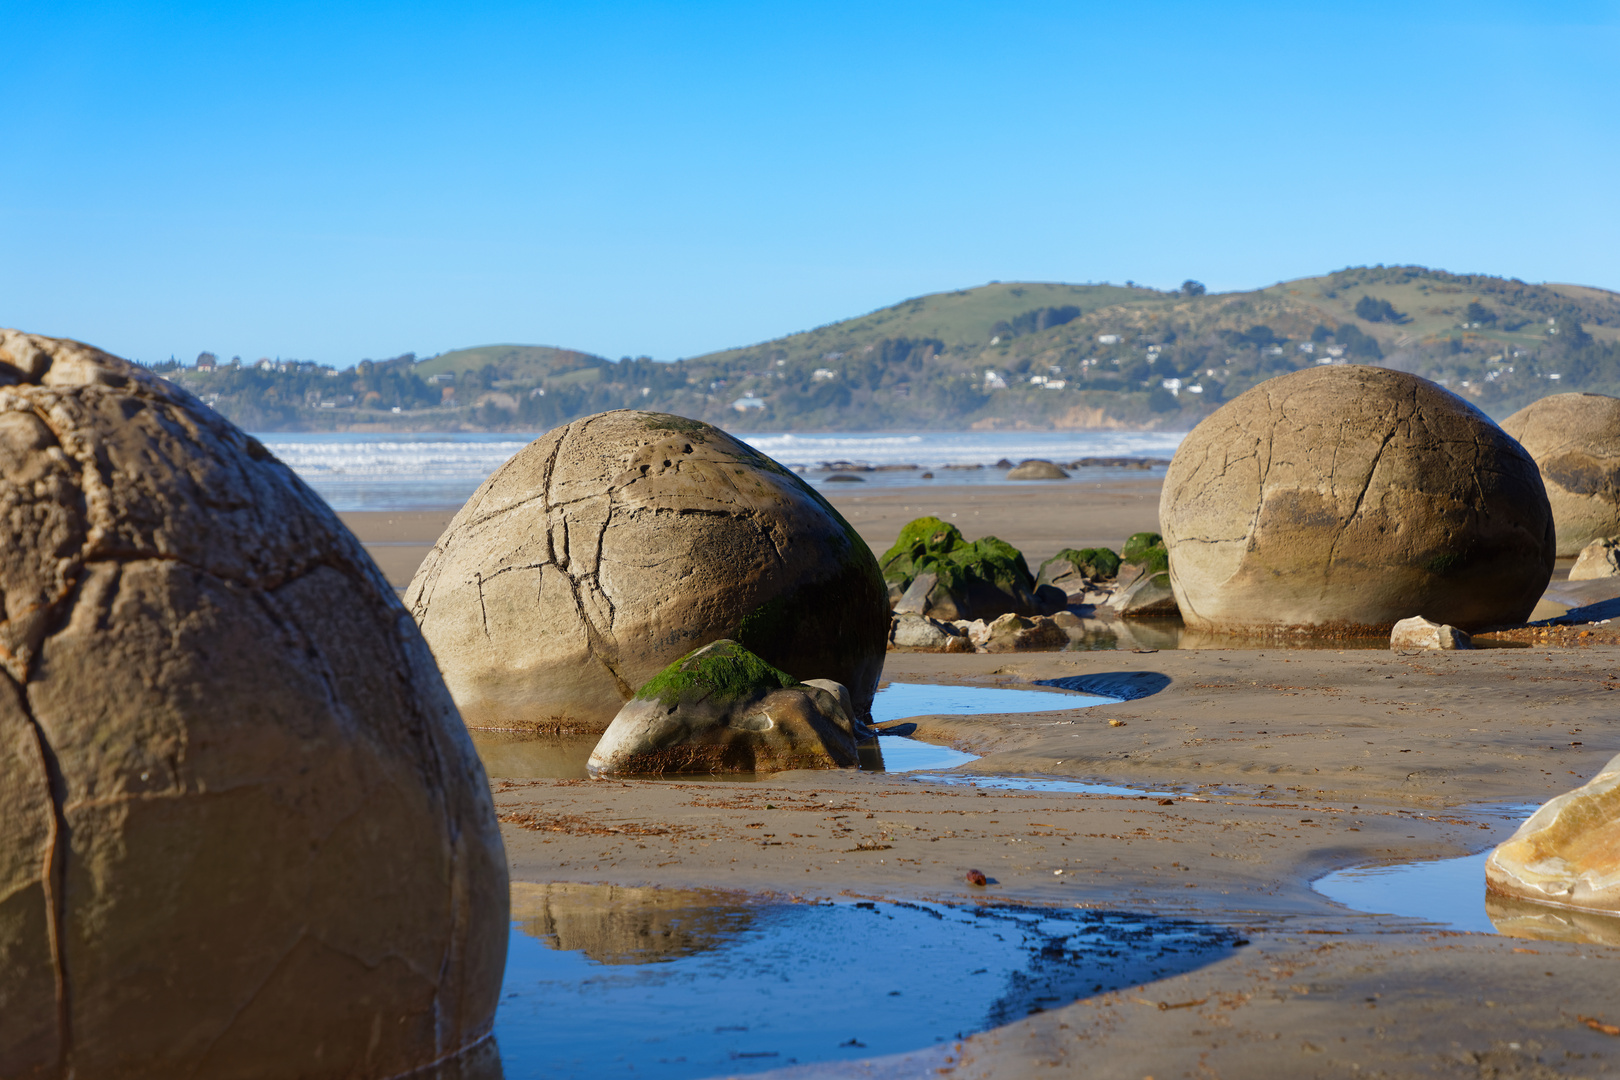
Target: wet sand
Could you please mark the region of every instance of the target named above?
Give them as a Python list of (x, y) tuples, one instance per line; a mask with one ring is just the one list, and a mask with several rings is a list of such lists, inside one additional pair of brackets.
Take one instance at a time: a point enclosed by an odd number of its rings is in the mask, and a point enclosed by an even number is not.
[[(1228, 958), (1185, 976), (1084, 1000), (964, 1040), (943, 1070), (954, 1077), (1089, 1076), (1109, 1077), (1600, 1076), (1620, 1072), (1620, 1039), (1600, 1029), (1620, 1022), (1620, 948), (1450, 932), (1411, 920), (1349, 912), (1310, 890), (1310, 880), (1344, 866), (1468, 855), (1504, 839), (1514, 826), (1480, 804), (1536, 803), (1587, 780), (1620, 748), (1620, 652), (1612, 635), (1566, 632), (1530, 647), (1416, 655), (1377, 650), (1223, 650), (972, 655), (890, 654), (884, 675), (894, 681), (1021, 687), (1041, 679), (1133, 675), (1163, 688), (1129, 703), (1043, 714), (923, 718), (917, 735), (985, 756), (957, 773), (1080, 778), (1185, 794), (1174, 799), (980, 790), (876, 773), (789, 773), (759, 782), (493, 779), (514, 880), (727, 888), (810, 898), (846, 896), (1089, 906), (1188, 916), (1240, 930), (1249, 943)], [(1070, 544), (1111, 543), (1151, 524), (1157, 486), (1148, 481), (1076, 499), (1054, 498), (1054, 487), (838, 496), (835, 500), (879, 551), (903, 522), (924, 512), (972, 514), (1032, 556)], [(407, 539), (433, 522), (396, 515), (344, 515), (366, 540)], [(984, 890), (965, 884), (969, 867), (994, 879)], [(876, 1074), (831, 1067), (783, 1076)]]
[[(970, 540), (992, 533), (1021, 549), (1033, 572), (1041, 561), (1065, 547), (1108, 546), (1117, 549), (1125, 537), (1135, 532), (1156, 530), (1161, 481), (1154, 479), (1096, 482), (1083, 480), (1083, 471), (1070, 481), (1001, 486), (951, 486), (886, 489), (867, 494), (849, 490), (861, 485), (817, 485), (817, 489), (844, 514), (878, 555), (891, 546), (903, 524), (929, 513), (954, 522)], [(394, 586), (404, 587), (459, 508), (453, 507), (438, 510), (345, 512), (338, 515), (362, 541)]]

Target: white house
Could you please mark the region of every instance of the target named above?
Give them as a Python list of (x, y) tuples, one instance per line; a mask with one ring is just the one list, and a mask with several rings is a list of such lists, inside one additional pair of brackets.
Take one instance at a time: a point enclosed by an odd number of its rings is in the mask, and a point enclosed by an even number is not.
[(986, 389), (993, 390), (1006, 388), (1007, 384), (1004, 378), (997, 372), (993, 370), (986, 370), (984, 374), (984, 384)]
[(741, 397), (733, 402), (731, 407), (740, 412), (765, 408), (767, 402), (753, 395), (749, 394)]
[(1117, 344), (1120, 340), (1120, 336), (1116, 334), (1101, 334), (1097, 336), (1097, 340), (1100, 344), (1107, 345)]
[(838, 376), (838, 372), (834, 370), (825, 368), (817, 368), (812, 373), (812, 380), (818, 381), (834, 379)]

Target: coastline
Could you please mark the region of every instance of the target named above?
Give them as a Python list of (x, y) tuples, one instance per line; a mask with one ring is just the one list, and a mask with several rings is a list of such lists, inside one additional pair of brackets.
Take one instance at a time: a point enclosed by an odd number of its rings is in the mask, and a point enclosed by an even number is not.
[[(1612, 990), (1620, 949), (1455, 931), (1410, 919), (1348, 911), (1311, 890), (1311, 881), (1337, 868), (1469, 855), (1506, 839), (1515, 823), (1486, 805), (1538, 803), (1583, 782), (1620, 750), (1617, 651), (1610, 637), (1564, 637), (1516, 648), (1416, 655), (1369, 649), (1223, 649), (990, 654), (889, 653), (887, 681), (1016, 687), (1048, 679), (1147, 673), (1164, 689), (1125, 704), (1044, 714), (920, 718), (918, 736), (982, 756), (955, 775), (1063, 777), (1192, 794), (1196, 800), (971, 788), (883, 773), (795, 772), (746, 783), (491, 778), (514, 881), (728, 888), (804, 899), (858, 897), (1118, 909), (1194, 919), (1238, 930), (1249, 944), (1204, 968), (1157, 983), (1080, 1000), (962, 1040), (940, 1075), (969, 1078), (1078, 1073), (1113, 1076), (1215, 1076), (1550, 1075), (1536, 1060), (1566, 1062), (1576, 1075), (1601, 1075), (1620, 1044), (1577, 1018), (1620, 1021)], [(956, 522), (970, 538), (992, 532), (1024, 550), (1033, 567), (1058, 547), (1118, 542), (1156, 522), (1159, 480), (822, 491), (880, 553), (905, 522), (929, 512)], [(391, 579), (403, 585), (455, 510), (342, 513)], [(833, 812), (887, 849), (859, 851), (830, 835)], [(777, 824), (780, 844), (764, 848), (749, 824)], [(970, 867), (997, 879), (987, 890), (963, 882)], [(824, 1067), (805, 1075), (857, 1076), (855, 1067)]]

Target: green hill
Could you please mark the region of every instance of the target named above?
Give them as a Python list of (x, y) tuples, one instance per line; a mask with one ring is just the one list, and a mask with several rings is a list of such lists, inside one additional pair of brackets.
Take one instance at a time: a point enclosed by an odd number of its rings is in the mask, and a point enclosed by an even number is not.
[(1136, 286), (999, 283), (914, 298), (864, 315), (758, 344), (668, 363), (643, 358), (614, 360), (547, 346), (488, 345), (433, 356), (361, 363), (335, 377), (319, 378), (297, 363), (294, 372), (178, 369), (171, 377), (214, 399), (216, 406), (248, 426), (538, 430), (603, 409), (637, 405), (694, 416), (740, 430), (1024, 429), (1109, 427), (1186, 429), (1225, 400), (1276, 374), (1320, 363), (1376, 363), (1411, 371), (1445, 384), (1498, 417), (1550, 392), (1583, 389), (1620, 395), (1620, 294), (1580, 285), (1537, 285), (1485, 275), (1459, 275), (1418, 267), (1358, 267), (1245, 292), (1205, 294), (1198, 286), (1168, 293)]

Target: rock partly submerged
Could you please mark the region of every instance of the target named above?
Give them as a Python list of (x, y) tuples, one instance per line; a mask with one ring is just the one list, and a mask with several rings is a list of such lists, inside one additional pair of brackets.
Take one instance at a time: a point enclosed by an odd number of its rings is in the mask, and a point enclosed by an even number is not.
[(859, 765), (856, 742), (870, 734), (849, 712), (848, 690), (833, 681), (800, 682), (733, 641), (721, 639), (681, 658), (643, 685), (615, 717), (591, 755), (587, 767), (592, 776), (685, 773), (771, 772), (792, 769), (847, 768)]
[(1487, 888), (1493, 893), (1537, 903), (1620, 915), (1620, 756), (1616, 756), (1587, 784), (1548, 801), (1507, 840), (1492, 852), (1486, 863)]
[(1175, 596), (1188, 627), (1222, 632), (1381, 635), (1414, 612), (1468, 630), (1524, 622), (1547, 587), (1555, 552), (1553, 515), (1535, 463), (1522, 447), (1473, 406), (1431, 382), (1403, 372), (1357, 365), (1311, 368), (1266, 381), (1227, 403), (1195, 427), (1178, 449), (1167, 474), (1159, 509)]
[(486, 778), (427, 647), (377, 568), (324, 502), (258, 443), (172, 383), (81, 343), (0, 331), (0, 973), (0, 1076), (19, 1077), (275, 1076), (373, 1078), (400, 1076), (486, 1045), (502, 980), (507, 938), (507, 869)]
[(867, 544), (822, 496), (789, 470), (709, 424), (666, 414), (624, 410), (583, 418), (540, 437), (500, 468), (457, 515), (415, 576), (406, 596), (469, 726), (526, 730), (604, 731), (634, 691), (673, 661), (711, 641), (732, 638), (796, 678), (829, 677), (849, 686), (858, 714), (867, 715), (883, 663), (890, 610), (882, 576)]
[(1501, 427), (1522, 445), (1538, 465), (1556, 524), (1557, 555), (1573, 556), (1593, 540), (1620, 535), (1620, 398), (1590, 393), (1563, 393), (1542, 398), (1504, 419)]

